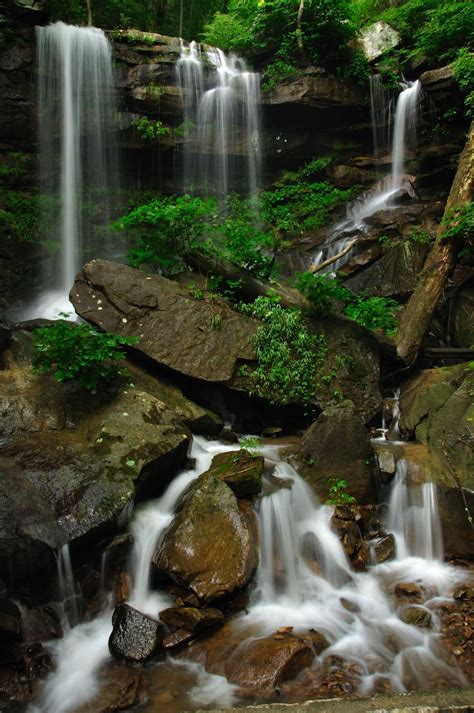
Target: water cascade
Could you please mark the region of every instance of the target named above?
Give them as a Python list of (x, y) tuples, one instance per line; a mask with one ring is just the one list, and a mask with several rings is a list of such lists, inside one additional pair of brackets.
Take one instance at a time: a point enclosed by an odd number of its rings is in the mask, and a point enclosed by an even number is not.
[[(244, 650), (247, 633), (250, 638), (271, 635), (278, 627), (293, 626), (295, 633), (316, 629), (328, 639), (330, 645), (314, 665), (321, 667), (335, 655), (349, 662), (358, 672), (358, 692), (370, 693), (379, 680), (389, 682), (393, 691), (404, 691), (413, 686), (423, 688), (441, 680), (453, 685), (464, 685), (464, 680), (456, 668), (447, 664), (437, 650), (437, 642), (434, 589), (442, 596), (464, 577), (461, 572), (443, 563), (435, 486), (424, 485), (416, 497), (407, 483), (402, 465), (393, 483), (386, 526), (396, 537), (396, 556), (393, 560), (370, 567), (364, 574), (353, 569), (338, 537), (331, 527), (332, 507), (319, 504), (310, 487), (290, 465), (281, 461), (278, 446), (264, 446), (260, 453), (276, 465), (273, 474), (265, 477), (262, 497), (257, 505), (260, 536), (260, 562), (249, 610), (233, 620)], [(107, 608), (92, 621), (79, 624), (51, 647), (59, 666), (46, 682), (39, 707), (31, 707), (30, 713), (67, 713), (91, 699), (100, 687), (100, 669), (110, 658), (108, 647), (112, 610)], [(131, 527), (134, 540), (131, 569), (134, 586), (130, 601), (133, 606), (153, 616), (173, 603), (169, 596), (150, 588), (151, 558), (161, 534), (173, 518), (173, 512), (180, 496), (192, 480), (209, 468), (215, 454), (240, 447), (195, 437), (191, 453), (196, 465), (175, 478), (161, 498), (149, 503), (135, 513)], [(170, 659), (162, 676), (170, 676), (170, 667), (185, 667), (193, 682), (189, 698), (183, 693), (183, 701), (187, 710), (203, 701), (210, 704), (235, 703), (235, 689), (222, 678), (207, 673), (195, 663)], [(416, 582), (431, 589), (421, 607), (432, 613), (433, 629), (421, 629), (403, 622), (403, 609), (393, 595), (394, 584), (405, 581)]]
[(45, 205), (46, 240), (58, 245), (55, 263), (50, 274), (43, 276), (43, 292), (29, 316), (53, 316), (61, 311), (71, 311), (67, 296), (78, 270), (86, 259), (109, 256), (108, 246), (103, 234), (94, 240), (92, 221), (107, 224), (109, 202), (117, 183), (117, 147), (114, 139), (116, 114), (115, 93), (110, 45), (103, 31), (92, 27), (77, 27), (58, 22), (49, 26), (37, 28), (39, 92), (38, 116), (39, 120), (40, 186)]
[[(359, 236), (368, 230), (366, 220), (378, 211), (395, 207), (394, 201), (399, 191), (403, 188), (404, 164), (407, 144), (414, 145), (416, 138), (416, 125), (421, 89), (421, 84), (418, 80), (410, 83), (405, 82), (397, 100), (394, 119), (394, 128), (391, 148), (392, 166), (391, 175), (378, 182), (373, 188), (347, 206), (345, 219), (334, 227), (323, 245), (314, 256), (313, 264), (318, 265), (329, 258), (338, 255), (351, 243), (355, 244)], [(374, 143), (379, 140), (378, 135), (381, 99), (376, 99), (377, 85), (371, 85), (371, 96), (373, 95), (372, 115)], [(334, 272), (349, 260), (352, 250), (340, 259), (330, 264), (324, 271)]]
[(254, 196), (260, 183), (261, 163), (260, 134), (260, 78), (258, 74), (247, 70), (244, 60), (233, 55), (227, 56), (219, 49), (201, 50), (194, 41), (187, 47), (182, 42), (181, 55), (176, 66), (176, 80), (183, 97), (184, 112), (183, 117), (188, 134), (183, 144), (183, 167), (184, 189), (193, 192), (224, 196), (233, 191)]

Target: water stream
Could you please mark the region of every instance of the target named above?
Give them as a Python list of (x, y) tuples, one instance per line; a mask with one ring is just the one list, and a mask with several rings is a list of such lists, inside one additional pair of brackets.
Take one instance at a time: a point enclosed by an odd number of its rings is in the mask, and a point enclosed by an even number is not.
[[(261, 447), (261, 453), (276, 466), (271, 476), (265, 476), (263, 494), (257, 506), (260, 536), (260, 562), (249, 609), (234, 619), (234, 629), (240, 633), (244, 653), (246, 636), (268, 636), (280, 627), (293, 627), (295, 632), (320, 631), (331, 644), (314, 664), (321, 667), (330, 656), (338, 656), (358, 666), (358, 691), (368, 694), (381, 678), (395, 691), (429, 687), (439, 680), (463, 686), (463, 676), (444, 661), (437, 648), (437, 619), (430, 603), (446, 593), (463, 577), (462, 572), (443, 563), (442, 543), (435, 488), (432, 484), (411, 485), (401, 464), (392, 486), (386, 527), (396, 536), (396, 557), (391, 561), (372, 566), (362, 574), (354, 571), (337, 536), (331, 527), (332, 507), (320, 504), (309, 486), (289, 464), (281, 461), (278, 446), (269, 445)], [(58, 667), (43, 687), (40, 704), (30, 707), (30, 713), (67, 713), (93, 697), (100, 684), (100, 673), (109, 657), (108, 638), (111, 632), (111, 609), (107, 608), (97, 618), (73, 627), (51, 648)], [(131, 569), (134, 584), (130, 604), (152, 616), (172, 604), (169, 596), (150, 588), (151, 558), (160, 535), (171, 521), (177, 501), (189, 483), (209, 468), (215, 454), (240, 447), (194, 437), (191, 454), (196, 465), (175, 478), (162, 497), (138, 509), (133, 518), (131, 529), (134, 541)], [(193, 709), (201, 704), (228, 705), (238, 702), (238, 691), (221, 677), (207, 673), (198, 664), (169, 660), (156, 668), (157, 680), (187, 680), (188, 690), (182, 693), (181, 708)], [(434, 627), (425, 630), (405, 623), (400, 617), (403, 607), (393, 594), (395, 583), (414, 582), (429, 592), (420, 606), (431, 612)]]

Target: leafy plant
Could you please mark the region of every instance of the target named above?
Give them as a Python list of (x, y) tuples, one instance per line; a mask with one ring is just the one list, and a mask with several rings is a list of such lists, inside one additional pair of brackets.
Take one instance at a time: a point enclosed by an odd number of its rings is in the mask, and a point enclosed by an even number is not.
[(137, 132), (144, 141), (156, 141), (165, 136), (170, 135), (170, 128), (165, 125), (159, 120), (151, 120), (144, 116), (142, 116), (132, 122), (132, 127), (136, 129)]
[(265, 68), (264, 78), (262, 84), (262, 91), (270, 91), (282, 81), (294, 79), (298, 74), (298, 68), (291, 64), (280, 60), (276, 60)]
[(348, 484), (345, 479), (331, 478), (327, 481), (329, 486), (328, 492), (328, 496), (325, 501), (326, 505), (336, 506), (351, 505), (355, 503), (356, 501), (355, 497), (351, 496), (347, 491)]
[(258, 455), (260, 446), (260, 439), (256, 436), (247, 435), (239, 439), (239, 443), (241, 448), (245, 449), (250, 452), (251, 455), (254, 456)]
[(311, 332), (299, 309), (287, 309), (268, 298), (260, 297), (250, 304), (241, 304), (240, 309), (244, 314), (261, 320), (264, 324), (258, 328), (253, 339), (258, 363), (254, 370), (244, 369), (242, 373), (250, 377), (254, 385), (252, 392), (268, 399), (273, 403), (285, 404), (294, 401), (300, 401), (308, 405), (318, 392), (320, 377), (320, 371), (327, 353), (327, 345), (325, 337)]
[(305, 294), (317, 311), (323, 312), (332, 307), (336, 303), (345, 303), (352, 298), (352, 293), (338, 280), (326, 274), (316, 275), (307, 272), (305, 273), (296, 273), (294, 281), (295, 287)]
[(465, 97), (466, 114), (474, 119), (474, 52), (469, 51), (465, 46), (459, 50), (457, 57), (452, 66), (453, 70), (453, 75)]
[(42, 373), (53, 371), (56, 379), (61, 382), (72, 380), (88, 389), (94, 389), (101, 383), (117, 377), (120, 373), (117, 362), (124, 359), (125, 355), (121, 347), (134, 344), (137, 338), (129, 337), (122, 337), (112, 334), (99, 332), (86, 324), (74, 324), (63, 320), (59, 320), (52, 326), (36, 328), (33, 333), (33, 344), (34, 350), (33, 365), (36, 371)]

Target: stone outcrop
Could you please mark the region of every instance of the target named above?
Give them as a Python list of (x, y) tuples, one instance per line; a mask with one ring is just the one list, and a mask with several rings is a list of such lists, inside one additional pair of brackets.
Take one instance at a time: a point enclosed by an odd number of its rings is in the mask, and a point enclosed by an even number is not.
[(255, 515), (251, 507), (244, 502), (239, 502), (229, 486), (211, 470), (203, 474), (186, 489), (177, 505), (175, 518), (164, 534), (153, 558), (154, 564), (159, 573), (193, 592), (202, 603), (208, 603), (234, 593), (243, 588), (248, 584), (258, 564), (258, 539)]
[[(216, 312), (216, 301), (194, 300), (189, 292), (176, 283), (158, 275), (150, 275), (126, 266), (96, 259), (87, 264), (78, 275), (70, 296), (77, 312), (85, 319), (102, 329), (126, 336), (135, 335), (139, 339), (134, 349), (161, 365), (172, 369), (186, 376), (222, 385), (242, 391), (253, 390), (253, 382), (239, 373), (239, 367), (243, 362), (251, 366), (256, 357), (252, 340), (260, 323), (222, 305), (219, 331), (215, 329), (212, 317)], [(377, 412), (380, 398), (378, 393), (379, 359), (378, 346), (374, 337), (360, 326), (346, 318), (331, 315), (319, 318), (314, 328), (325, 336), (328, 348), (322, 372), (332, 374), (330, 384), (322, 382), (315, 403), (320, 409), (333, 404), (343, 395), (352, 400), (364, 421), (368, 420)], [(350, 359), (340, 359), (341, 355), (350, 355)]]
[(346, 401), (338, 405), (325, 410), (319, 417), (305, 432), (300, 444), (295, 448), (288, 449), (286, 456), (293, 460), (300, 473), (314, 489), (319, 498), (324, 501), (328, 496), (330, 478), (347, 480), (347, 492), (360, 503), (371, 502), (374, 495), (370, 462), (372, 453), (367, 431), (352, 402)]
[(301, 71), (299, 78), (280, 83), (273, 89), (264, 94), (263, 103), (270, 106), (290, 104), (300, 106), (307, 106), (320, 109), (351, 108), (363, 108), (366, 104), (364, 92), (354, 85), (350, 85), (333, 76), (323, 69), (318, 67), (309, 67)]
[(384, 53), (398, 46), (400, 42), (400, 34), (392, 27), (387, 23), (383, 21), (377, 21), (364, 28), (360, 33), (358, 39), (358, 43), (365, 55), (368, 61), (371, 62), (381, 57)]
[(209, 473), (222, 480), (234, 493), (239, 498), (252, 498), (259, 495), (262, 487), (262, 476), (264, 469), (264, 457), (251, 455), (247, 450), (242, 449), (236, 452), (221, 453), (214, 457)]
[(60, 384), (50, 375), (36, 375), (26, 365), (0, 371), (0, 462), (2, 470), (0, 508), (0, 569), (4, 578), (13, 570), (18, 580), (44, 566), (54, 566), (54, 551), (57, 547), (84, 537), (96, 539), (127, 523), (131, 503), (136, 498), (161, 494), (178, 468), (185, 464), (191, 435), (187, 424), (200, 426), (207, 433), (213, 424), (217, 432), (222, 426), (220, 420), (183, 397), (177, 388), (151, 379), (132, 366), (129, 376), (133, 381), (123, 381), (94, 393), (87, 392), (71, 384)]

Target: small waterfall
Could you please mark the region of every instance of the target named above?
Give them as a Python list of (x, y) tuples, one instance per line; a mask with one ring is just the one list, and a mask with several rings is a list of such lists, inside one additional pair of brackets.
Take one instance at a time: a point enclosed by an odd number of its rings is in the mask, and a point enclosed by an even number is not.
[(401, 188), (404, 165), (406, 145), (410, 140), (413, 145), (416, 140), (416, 125), (421, 84), (419, 80), (408, 84), (400, 94), (398, 98), (395, 113), (394, 130), (392, 148), (392, 159), (391, 190), (395, 191)]
[(102, 238), (94, 240), (92, 222), (107, 225), (109, 203), (117, 183), (117, 148), (115, 140), (115, 94), (110, 45), (103, 31), (92, 27), (77, 27), (58, 22), (49, 26), (37, 28), (38, 64), (38, 104), (40, 171), (40, 186), (45, 205), (44, 214), (47, 241), (59, 245), (52, 275), (44, 275), (43, 291), (48, 292), (32, 310), (41, 316), (52, 316), (68, 306), (68, 294), (75, 276), (83, 261), (92, 257), (107, 257), (108, 247)]
[[(260, 133), (260, 76), (247, 70), (244, 60), (233, 55), (227, 56), (219, 49), (201, 50), (194, 42), (187, 46), (182, 43), (181, 54), (176, 66), (176, 80), (183, 97), (184, 112), (183, 117), (190, 129), (183, 146), (183, 173), (185, 190), (224, 197), (234, 191), (252, 196), (256, 193), (260, 182), (261, 164)], [(211, 68), (206, 71), (207, 79), (204, 74), (204, 67)]]
[(58, 579), (58, 590), (62, 613), (62, 623), (64, 628), (68, 630), (79, 624), (80, 619), (79, 606), (80, 595), (78, 589), (73, 573), (69, 545), (65, 543), (58, 551), (57, 557)]
[[(403, 90), (399, 95), (396, 105), (391, 153), (392, 159), (392, 174), (380, 181), (361, 198), (355, 200), (347, 206), (346, 219), (334, 226), (323, 246), (319, 248), (313, 259), (313, 264), (318, 265), (327, 259), (338, 254), (352, 241), (356, 243), (358, 237), (369, 229), (365, 221), (375, 213), (394, 206), (393, 202), (398, 192), (403, 186), (403, 175), (406, 147), (408, 143), (415, 144), (416, 136), (416, 126), (421, 88), (421, 84), (418, 80), (410, 83), (403, 82)], [(371, 82), (371, 98), (374, 145), (378, 149), (380, 138), (378, 133), (381, 108), (377, 96), (380, 89), (378, 79)], [(347, 254), (320, 271), (324, 272), (334, 272), (345, 264), (352, 254), (352, 248)], [(388, 110), (384, 108), (383, 113), (387, 114)]]
[(385, 150), (387, 143), (388, 109), (387, 94), (384, 88), (382, 78), (380, 74), (372, 74), (369, 79), (371, 110), (371, 117), (374, 155), (377, 156), (381, 151)]
[(407, 477), (407, 462), (403, 459), (399, 459), (397, 465), (389, 505), (388, 529), (395, 535), (397, 547), (397, 556), (399, 560), (411, 556), (420, 557), (430, 561), (434, 560), (442, 561), (444, 556), (441, 525), (438, 508), (436, 485), (432, 483), (424, 483), (420, 485), (414, 483), (410, 483)]

